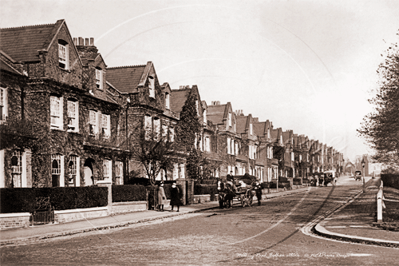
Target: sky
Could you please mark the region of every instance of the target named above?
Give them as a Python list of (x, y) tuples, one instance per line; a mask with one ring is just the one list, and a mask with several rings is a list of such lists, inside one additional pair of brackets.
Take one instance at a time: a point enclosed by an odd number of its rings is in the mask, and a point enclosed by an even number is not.
[(250, 114), (261, 121), (270, 120), (276, 128), (280, 127), (284, 130), (293, 130), (295, 134), (303, 134), (333, 147), (352, 161), (359, 155), (374, 152), (356, 132), (365, 115), (373, 110), (367, 100), (373, 97), (378, 86), (377, 67), (383, 60), (382, 54), (394, 42), (398, 42), (399, 16), (399, 1), (393, 0), (356, 1), (352, 0), (276, 1), (192, 0), (158, 1), (148, 0), (29, 0), (0, 0), (0, 28), (54, 23), (59, 19), (65, 19), (72, 37), (93, 38), (108, 67), (136, 65), (143, 65), (149, 61), (153, 62), (160, 83), (168, 82), (173, 90), (182, 85), (197, 85), (202, 99), (210, 105), (212, 101), (231, 102), (233, 110), (242, 110), (245, 115)]

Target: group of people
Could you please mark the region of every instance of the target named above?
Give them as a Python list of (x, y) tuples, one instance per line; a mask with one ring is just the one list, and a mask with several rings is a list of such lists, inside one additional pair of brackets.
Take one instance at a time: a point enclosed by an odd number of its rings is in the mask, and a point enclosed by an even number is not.
[[(181, 197), (181, 193), (180, 188), (175, 184), (177, 183), (172, 183), (172, 186), (170, 192), (171, 199), (170, 201), (171, 211), (173, 211), (175, 206), (177, 207), (177, 212), (179, 212), (179, 208), (182, 204)], [(157, 202), (156, 207), (155, 207), (157, 211), (164, 211), (164, 206), (166, 202), (166, 196), (164, 188), (164, 183), (162, 182), (161, 181), (157, 189)]]
[[(234, 182), (234, 178), (233, 180), (229, 179), (229, 175), (226, 184), (231, 187), (235, 194), (243, 194), (248, 197), (252, 196), (251, 195), (251, 191), (254, 191), (258, 201), (258, 205), (261, 205), (262, 193), (262, 187), (258, 181), (256, 181), (249, 185), (247, 185), (244, 181), (240, 180), (238, 182)], [(223, 182), (222, 184), (220, 180), (218, 183), (218, 189), (219, 191), (224, 189), (223, 186)]]

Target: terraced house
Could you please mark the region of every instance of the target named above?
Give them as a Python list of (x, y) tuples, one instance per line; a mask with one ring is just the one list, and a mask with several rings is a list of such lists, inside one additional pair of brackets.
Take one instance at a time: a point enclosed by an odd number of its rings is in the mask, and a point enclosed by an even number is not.
[[(151, 61), (141, 65), (109, 67), (95, 45), (93, 38), (73, 38), (64, 19), (51, 24), (0, 29), (0, 68), (1, 72), (0, 101), (0, 187), (63, 187), (90, 186), (101, 180), (108, 180), (115, 184), (124, 184), (132, 177), (145, 177), (155, 169), (154, 164), (141, 162), (137, 154), (144, 140), (175, 142), (178, 126), (182, 124), (182, 115), (188, 104), (195, 110), (194, 119), (199, 122), (200, 128), (190, 143), (201, 155), (200, 170), (191, 178), (213, 178), (247, 174), (255, 176), (262, 182), (272, 182), (280, 178), (305, 178), (315, 172), (343, 168), (342, 154), (316, 140), (309, 140), (305, 135), (297, 135), (291, 130), (274, 129), (270, 121), (259, 122), (258, 118), (243, 114), (242, 110), (234, 111), (231, 103), (221, 104), (217, 100), (208, 104), (202, 100), (197, 86), (182, 86), (178, 89), (172, 89), (167, 82), (160, 83), (154, 65)], [(191, 148), (181, 147), (168, 155), (173, 161), (172, 167), (163, 165), (155, 177), (159, 180), (185, 179), (187, 175), (187, 159)]]

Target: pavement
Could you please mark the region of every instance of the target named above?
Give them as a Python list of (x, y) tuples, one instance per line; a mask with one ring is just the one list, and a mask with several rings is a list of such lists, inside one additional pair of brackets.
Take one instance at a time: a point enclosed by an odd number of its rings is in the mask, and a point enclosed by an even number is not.
[[(163, 220), (179, 218), (179, 216), (186, 214), (199, 212), (220, 207), (217, 201), (183, 206), (181, 206), (179, 212), (166, 210), (167, 211), (159, 212), (150, 210), (110, 216), (73, 222), (65, 223), (31, 226), (26, 228), (10, 229), (0, 231), (0, 246), (7, 246), (23, 244), (35, 242), (46, 239), (78, 234), (93, 231), (106, 230), (116, 228), (127, 227), (136, 224), (152, 222), (159, 222)], [(368, 188), (365, 193), (358, 194), (355, 199), (332, 211), (330, 215), (313, 227), (313, 232), (322, 236), (347, 241), (381, 245), (393, 247), (399, 247), (399, 232), (386, 231), (372, 226), (375, 219), (372, 212), (375, 204), (375, 200), (378, 189), (373, 182), (367, 182)], [(294, 189), (276, 192), (275, 190), (263, 195), (264, 200), (272, 198), (286, 196), (295, 193), (306, 191), (308, 187), (294, 186)]]

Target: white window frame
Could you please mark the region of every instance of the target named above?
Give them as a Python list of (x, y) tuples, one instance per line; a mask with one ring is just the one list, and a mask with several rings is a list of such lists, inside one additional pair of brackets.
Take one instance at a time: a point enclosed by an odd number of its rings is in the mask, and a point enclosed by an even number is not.
[(94, 136), (98, 135), (98, 124), (99, 126), (98, 112), (97, 112), (93, 110), (89, 110), (89, 134)]
[(115, 164), (115, 180), (116, 180), (115, 184), (118, 185), (123, 185), (123, 162), (120, 161), (116, 161)]
[(149, 82), (149, 97), (156, 99), (155, 98), (155, 78), (151, 76), (148, 76)]
[(203, 122), (206, 126), (207, 122), (207, 110), (204, 110), (203, 113)]
[(154, 129), (154, 138), (155, 140), (159, 140), (159, 139), (161, 135), (161, 119), (157, 117), (154, 117), (153, 121)]
[(110, 115), (102, 114), (102, 123), (101, 121), (102, 133), (104, 138), (109, 138), (111, 136), (110, 123)]
[(99, 68), (96, 68), (95, 71), (96, 83), (97, 89), (102, 90), (103, 90), (103, 70)]
[(175, 136), (175, 132), (173, 127), (170, 127), (169, 130), (169, 140), (170, 142), (174, 142)]
[(58, 55), (59, 67), (63, 69), (68, 70), (69, 68), (69, 46), (68, 44), (64, 44), (58, 43)]
[(253, 135), (253, 125), (251, 122), (249, 126), (249, 130), (250, 132), (249, 131), (250, 135)]
[(63, 97), (54, 96), (50, 96), (50, 125), (51, 129), (54, 129), (63, 130)]
[(239, 153), (239, 145), (237, 141), (235, 143), (235, 155), (238, 155)]
[(231, 127), (232, 125), (232, 113), (229, 112), (228, 115), (228, 126)]
[(0, 124), (1, 124), (6, 121), (6, 120), (8, 116), (8, 92), (7, 88), (0, 87), (0, 106), (1, 110), (0, 115)]
[(210, 152), (210, 138), (211, 137), (207, 136), (205, 138), (205, 150), (206, 152)]
[(79, 102), (77, 101), (68, 100), (67, 102), (67, 106), (68, 126), (68, 131), (73, 132), (79, 132)]
[(170, 108), (170, 95), (167, 91), (165, 94), (165, 107), (168, 111)]
[[(52, 154), (51, 157), (51, 174), (52, 176), (55, 175), (59, 176), (59, 185), (60, 187), (64, 187), (65, 186), (64, 173), (64, 156), (59, 154)], [(58, 168), (53, 168), (53, 163), (54, 159), (56, 162), (57, 160)]]
[(162, 124), (162, 137), (163, 141), (166, 141), (164, 142), (168, 141), (168, 132), (169, 128), (168, 130), (168, 125), (164, 124)]
[(145, 140), (147, 140), (147, 141), (151, 139), (152, 131), (152, 117), (149, 115), (145, 115), (144, 118), (144, 124), (145, 136)]
[[(74, 155), (71, 155), (69, 158), (68, 167), (68, 171), (69, 171), (68, 175), (68, 179), (67, 181), (69, 186), (76, 186), (78, 175), (78, 170), (79, 172), (78, 165), (78, 156)], [(72, 161), (72, 165), (71, 163)]]
[(229, 137), (227, 137), (227, 154), (231, 154), (231, 138)]
[(112, 180), (112, 161), (107, 159), (104, 159), (103, 162), (103, 174), (104, 180)]

